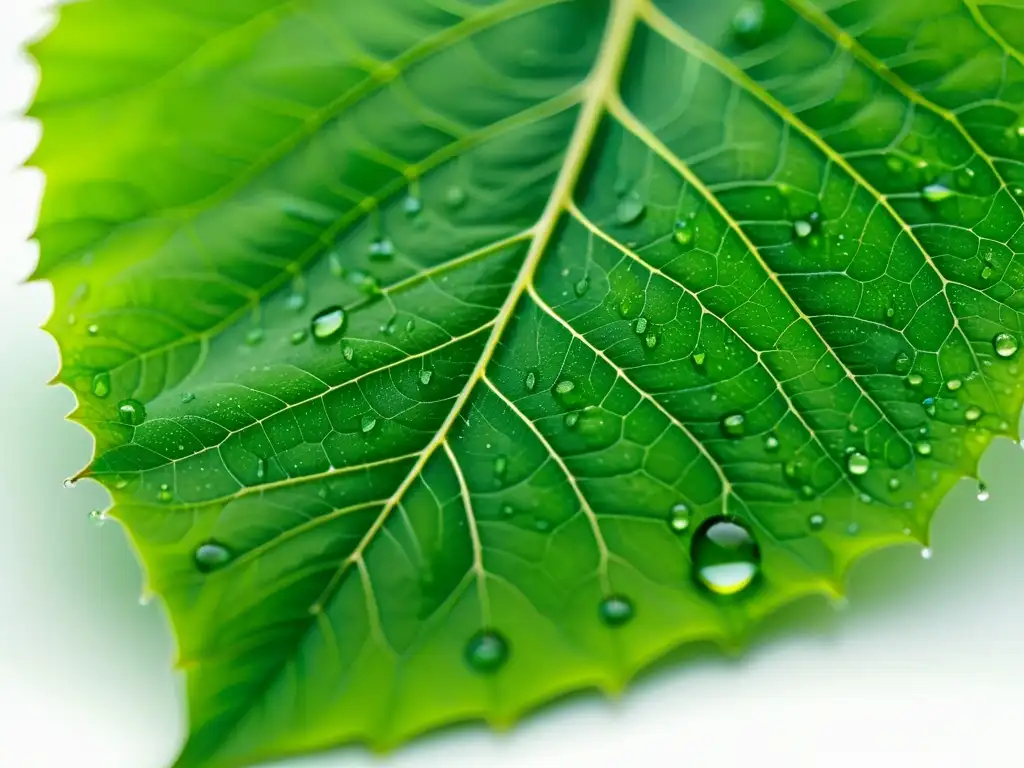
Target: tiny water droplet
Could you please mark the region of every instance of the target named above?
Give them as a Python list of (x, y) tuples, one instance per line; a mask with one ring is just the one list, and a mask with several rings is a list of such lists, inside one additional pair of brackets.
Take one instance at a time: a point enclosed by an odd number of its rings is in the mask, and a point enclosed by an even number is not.
[(993, 346), (997, 355), (1003, 358), (1009, 358), (1017, 352), (1019, 344), (1017, 339), (1013, 334), (1003, 332), (996, 335), (993, 340)]
[(985, 483), (979, 481), (977, 488), (977, 492), (976, 497), (979, 502), (983, 502), (987, 501), (990, 497), (990, 493)]
[(894, 359), (894, 364), (897, 372), (902, 373), (906, 371), (910, 365), (911, 359), (909, 355), (906, 352), (900, 351)]
[(503, 479), (507, 471), (508, 463), (507, 457), (503, 456), (499, 456), (494, 459), (493, 466), (493, 472), (496, 479)]
[(570, 412), (565, 415), (564, 419), (564, 423), (567, 428), (572, 429), (576, 426), (579, 420), (580, 416), (579, 412)]
[(619, 202), (616, 209), (616, 218), (619, 224), (624, 225), (632, 224), (638, 221), (644, 213), (645, 209), (645, 204), (638, 194), (634, 191), (629, 193), (622, 198)]
[(962, 380), (954, 378), (947, 381), (946, 384), (947, 389), (951, 391), (955, 391), (959, 389), (962, 385)]
[(348, 362), (352, 361), (354, 357), (354, 351), (353, 347), (346, 345), (342, 350), (342, 354), (344, 359)]
[(610, 595), (601, 601), (598, 608), (598, 615), (601, 621), (608, 627), (615, 628), (623, 626), (633, 618), (634, 608), (629, 598), (623, 595)]
[(898, 477), (892, 476), (888, 481), (888, 487), (890, 491), (897, 491), (901, 486), (901, 482)]
[(575, 283), (574, 288), (574, 292), (577, 297), (582, 297), (588, 291), (589, 287), (589, 282), (587, 278), (583, 278)]
[(752, 584), (759, 572), (761, 557), (758, 545), (746, 525), (740, 520), (719, 516), (706, 520), (696, 532), (691, 543), (691, 560), (694, 565), (696, 582), (717, 596), (733, 595), (740, 593)]
[(907, 376), (906, 381), (907, 385), (912, 388), (916, 388), (920, 386), (923, 382), (923, 376), (920, 374), (914, 373)]
[(536, 385), (536, 381), (537, 377), (535, 371), (529, 371), (526, 375), (524, 384), (527, 390), (532, 392)]
[(860, 531), (860, 524), (856, 522), (852, 522), (847, 525), (846, 531), (849, 536), (854, 536), (858, 535)]
[(101, 510), (92, 510), (88, 516), (91, 523), (98, 527), (102, 527), (108, 518), (105, 512)]
[(406, 333), (411, 333), (415, 328), (415, 318), (410, 318), (405, 325), (405, 329)]
[(404, 213), (409, 217), (415, 217), (421, 212), (423, 207), (422, 200), (417, 196), (410, 194), (405, 197), (403, 204)]
[(773, 433), (769, 433), (765, 436), (764, 443), (764, 447), (767, 452), (775, 452), (779, 447), (780, 443), (778, 437)]
[(394, 255), (395, 249), (391, 240), (385, 237), (381, 237), (371, 242), (369, 249), (369, 257), (373, 260), (378, 260), (383, 261), (391, 259)]
[(247, 332), (245, 338), (246, 345), (255, 346), (261, 343), (265, 337), (265, 332), (263, 328), (259, 327), (254, 327)]
[(170, 503), (173, 499), (173, 495), (168, 484), (161, 484), (158, 490), (157, 497), (158, 501), (165, 503)]
[(953, 196), (955, 193), (943, 184), (933, 183), (924, 187), (922, 191), (922, 195), (925, 200), (931, 203), (939, 203)]
[(300, 345), (306, 340), (308, 336), (308, 332), (304, 329), (300, 329), (295, 331), (291, 334), (290, 339), (291, 344), (296, 345)]
[(694, 238), (694, 229), (688, 221), (684, 220), (680, 220), (676, 222), (674, 232), (674, 238), (679, 245), (686, 246), (690, 245)]
[(447, 188), (444, 194), (444, 202), (446, 206), (453, 209), (457, 209), (461, 207), (465, 204), (467, 198), (467, 194), (464, 189), (456, 185)]
[(915, 450), (919, 455), (924, 456), (930, 456), (932, 452), (932, 446), (929, 442), (925, 441), (918, 441), (915, 445)]
[(901, 173), (905, 168), (905, 163), (899, 156), (893, 155), (889, 155), (886, 159), (886, 166), (888, 170), (894, 173)]
[(507, 662), (509, 654), (509, 646), (507, 640), (495, 630), (488, 629), (477, 632), (469, 641), (466, 646), (464, 656), (466, 663), (476, 672), (483, 674), (490, 674), (496, 672)]
[(267, 462), (265, 458), (260, 457), (257, 459), (256, 470), (256, 476), (257, 480), (261, 480), (265, 479), (267, 471)]
[(377, 423), (376, 417), (368, 414), (361, 416), (360, 429), (364, 434), (372, 431), (375, 427)]
[(926, 560), (932, 559), (933, 553), (932, 548), (926, 547), (921, 549), (921, 557)]
[(690, 522), (690, 508), (684, 503), (677, 503), (671, 508), (668, 519), (669, 527), (676, 533), (683, 533), (689, 528)]
[(733, 437), (743, 436), (745, 429), (745, 418), (743, 414), (736, 413), (725, 416), (721, 421), (721, 426), (722, 430), (726, 436)]
[(194, 401), (196, 398), (195, 394), (190, 392), (182, 392), (180, 399), (182, 404), (188, 404)]
[(110, 394), (111, 388), (111, 380), (109, 372), (100, 372), (93, 377), (91, 385), (91, 391), (94, 396), (101, 399), (106, 397)]
[(329, 343), (334, 341), (340, 336), (344, 329), (346, 321), (346, 314), (344, 309), (339, 306), (331, 306), (317, 313), (311, 320), (311, 332), (314, 340), (320, 343)]
[(298, 290), (296, 290), (287, 297), (285, 301), (285, 307), (293, 311), (300, 311), (306, 307), (307, 303), (307, 297), (305, 293)]
[(421, 384), (425, 386), (429, 384), (431, 380), (433, 371), (429, 369), (421, 369), (419, 373), (419, 380)]
[(812, 226), (808, 221), (802, 220), (798, 220), (794, 222), (793, 228), (795, 234), (798, 239), (804, 239), (810, 236), (812, 232)]
[(847, 466), (850, 473), (856, 476), (861, 476), (867, 473), (870, 467), (870, 462), (867, 456), (859, 452), (854, 451), (850, 453), (847, 459)]
[(534, 526), (535, 530), (539, 532), (545, 532), (549, 531), (551, 527), (551, 523), (547, 519), (541, 518), (535, 519)]
[(562, 379), (555, 385), (555, 392), (561, 394), (567, 394), (573, 391), (575, 387), (575, 383), (571, 380), (567, 379)]
[(808, 525), (812, 531), (819, 531), (823, 529), (826, 523), (826, 519), (824, 515), (820, 513), (814, 513), (808, 517)]
[(763, 28), (765, 11), (763, 2), (757, 1), (748, 2), (741, 6), (733, 18), (732, 29), (737, 38), (743, 41), (749, 40), (757, 36)]
[(86, 330), (88, 335), (94, 337), (98, 335), (100, 331), (99, 325), (95, 324), (90, 324)]
[(641, 316), (636, 320), (635, 327), (635, 332), (639, 335), (643, 335), (647, 328), (648, 323), (647, 319)]
[(133, 399), (128, 399), (121, 401), (118, 405), (118, 417), (121, 423), (131, 426), (137, 426), (142, 424), (146, 418), (146, 411), (145, 407), (140, 401)]
[(692, 353), (692, 360), (694, 364), (698, 367), (702, 367), (705, 363), (706, 359), (706, 352), (701, 348)]
[(512, 517), (515, 513), (514, 508), (510, 505), (503, 505), (501, 509), (502, 514), (507, 517)]
[(652, 349), (656, 347), (658, 342), (658, 338), (656, 334), (650, 333), (645, 337), (644, 342), (648, 349)]
[(214, 541), (209, 541), (196, 548), (194, 555), (194, 560), (199, 571), (203, 573), (208, 573), (218, 569), (229, 563), (231, 559), (231, 552), (223, 545)]

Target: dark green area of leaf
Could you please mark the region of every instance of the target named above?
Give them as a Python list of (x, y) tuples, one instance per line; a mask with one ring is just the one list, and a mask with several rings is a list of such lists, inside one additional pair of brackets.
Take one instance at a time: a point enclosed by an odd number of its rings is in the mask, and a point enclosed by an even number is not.
[(1024, 10), (1018, 0), (372, 0), (89, 0), (61, 8), (59, 25), (32, 49), (43, 71), (32, 113), (45, 129), (33, 162), (47, 173), (37, 276), (54, 282), (57, 309), (49, 325), (64, 355), (60, 380), (80, 395), (74, 417), (96, 436), (96, 458), (84, 473), (107, 486), (173, 622), (188, 683), (191, 732), (177, 766), (227, 768), (358, 740), (383, 748), (445, 723), (480, 717), (501, 725), (545, 701), (580, 688), (617, 689), (648, 663), (692, 639), (736, 644), (759, 618), (805, 594), (838, 594), (849, 563), (884, 545), (925, 539), (933, 509), (996, 435), (1015, 435), (1022, 396), (1019, 357), (1024, 301)]

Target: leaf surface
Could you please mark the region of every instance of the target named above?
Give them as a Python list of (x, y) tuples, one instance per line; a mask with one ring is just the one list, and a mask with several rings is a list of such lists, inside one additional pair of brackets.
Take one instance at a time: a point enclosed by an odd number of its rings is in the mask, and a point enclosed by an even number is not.
[(356, 740), (384, 748), (441, 724), (481, 717), (500, 725), (569, 690), (619, 688), (640, 669), (680, 644), (698, 639), (736, 645), (760, 617), (805, 594), (839, 594), (848, 564), (883, 545), (926, 540), (930, 516), (950, 485), (970, 475), (992, 436), (1015, 435), (1022, 396), (1018, 362), (1024, 273), (1024, 6), (1017, 0), (716, 1), (678, 0), (92, 0), (63, 7), (57, 28), (32, 48), (43, 74), (32, 113), (45, 129), (33, 162), (46, 172), (37, 276), (53, 281), (57, 307), (49, 326), (64, 356), (59, 380), (80, 394), (74, 417), (96, 436), (96, 456), (84, 474), (106, 484), (173, 623), (187, 679), (191, 729), (178, 768), (242, 766)]

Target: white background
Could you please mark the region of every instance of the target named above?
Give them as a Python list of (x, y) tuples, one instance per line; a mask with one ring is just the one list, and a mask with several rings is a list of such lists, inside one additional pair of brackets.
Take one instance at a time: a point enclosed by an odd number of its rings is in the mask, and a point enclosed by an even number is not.
[[(1024, 486), (1024, 454), (1005, 439), (995, 446), (982, 464), (993, 498), (981, 505), (967, 480), (945, 500), (933, 531), (934, 558), (927, 563), (912, 550), (889, 551), (862, 563), (853, 577), (849, 607), (840, 613), (816, 604), (774, 623), (739, 661), (708, 653), (642, 678), (617, 702), (586, 695), (549, 707), (503, 736), (472, 725), (422, 739), (383, 759), (352, 749), (289, 762), (289, 768), (443, 766), (447, 768), (545, 766), (813, 766), (927, 766), (931, 768), (1024, 766), (1020, 732), (1024, 726), (1024, 516), (1019, 499)], [(0, 521), (0, 767), (15, 768), (164, 768), (172, 759), (185, 727), (179, 685), (170, 668), (172, 646), (159, 608), (138, 605), (140, 577), (120, 531), (112, 523), (98, 529), (87, 521), (88, 509), (105, 506), (105, 493), (93, 484), (66, 491), (60, 482), (85, 464), (92, 446), (85, 431), (63, 420), (74, 402), (68, 390), (44, 386), (59, 367), (56, 346), (39, 327), (51, 309), (48, 286), (23, 283), (37, 256), (28, 243), (43, 183), (37, 171), (19, 169), (38, 139), (38, 126), (16, 118), (35, 88), (35, 71), (18, 47), (48, 23), (42, 0), (0, 0)]]

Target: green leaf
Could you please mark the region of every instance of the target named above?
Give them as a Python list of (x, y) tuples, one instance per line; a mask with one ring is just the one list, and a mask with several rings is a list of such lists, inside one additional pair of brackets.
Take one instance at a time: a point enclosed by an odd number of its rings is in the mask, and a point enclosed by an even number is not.
[(84, 474), (106, 485), (173, 623), (188, 684), (191, 732), (177, 766), (240, 766), (356, 740), (383, 748), (440, 725), (477, 717), (505, 725), (536, 705), (578, 688), (618, 689), (642, 667), (686, 641), (740, 643), (756, 620), (805, 594), (839, 595), (847, 567), (863, 554), (897, 542), (926, 542), (929, 517), (952, 483), (971, 475), (992, 436), (1015, 435), (1022, 398), (1018, 353), (1024, 303), (1024, 8), (1018, 0), (771, 0), (373, 0), (92, 0), (64, 7), (56, 30), (32, 48), (43, 74), (32, 112), (45, 128), (34, 162), (49, 178), (38, 229), (41, 277), (53, 281), (57, 309), (48, 326), (64, 353), (60, 380), (81, 395), (74, 417), (96, 436), (96, 457)]

